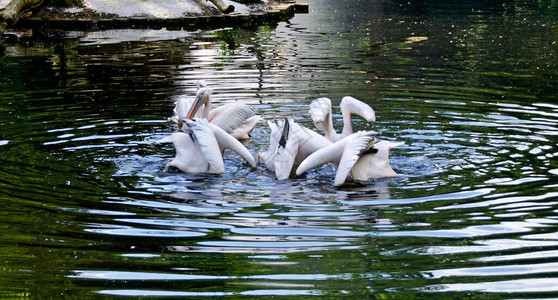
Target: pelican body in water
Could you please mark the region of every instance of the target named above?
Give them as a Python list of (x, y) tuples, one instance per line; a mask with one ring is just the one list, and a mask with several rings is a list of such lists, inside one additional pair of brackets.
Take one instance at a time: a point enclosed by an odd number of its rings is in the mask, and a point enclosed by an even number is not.
[(386, 177), (392, 177), (397, 175), (391, 167), (389, 160), (389, 153), (394, 147), (404, 144), (387, 141), (382, 141), (375, 143), (376, 139), (379, 134), (373, 131), (359, 131), (348, 136), (338, 141), (320, 149), (308, 156), (305, 160), (301, 162), (296, 171), (296, 175), (300, 175), (309, 170), (326, 163), (333, 163), (338, 165), (334, 182), (334, 186), (339, 186), (345, 183), (349, 175), (356, 181), (366, 181)]
[(369, 122), (375, 122), (376, 118), (374, 110), (367, 104), (351, 96), (347, 96), (342, 98), (340, 105), (343, 118), (343, 128), (340, 134), (337, 133), (333, 126), (332, 115), (332, 105), (330, 99), (324, 97), (313, 100), (310, 105), (309, 112), (314, 123), (317, 128), (324, 131), (326, 139), (335, 142), (353, 133), (351, 121), (351, 114), (355, 113), (359, 115)]
[(293, 171), (293, 167), (298, 165), (307, 157), (319, 149), (331, 144), (331, 142), (319, 134), (307, 128), (302, 126), (290, 119), (286, 119), (282, 121), (267, 122), (271, 130), (270, 137), (270, 143), (269, 150), (265, 152), (261, 152), (256, 155), (256, 162), (260, 157), (267, 168), (275, 173), (278, 180), (288, 179)]
[(171, 167), (175, 167), (184, 172), (210, 173), (219, 174), (224, 172), (223, 151), (227, 148), (232, 150), (238, 154), (249, 163), (252, 168), (256, 168), (256, 161), (250, 152), (236, 139), (219, 127), (211, 123), (204, 119), (185, 119), (185, 131), (176, 132), (160, 140), (156, 141), (157, 144), (166, 143), (173, 143), (176, 151), (176, 157), (164, 167), (166, 172)]
[(243, 103), (239, 102), (224, 104), (218, 107), (214, 108), (211, 99), (211, 90), (205, 81), (202, 80), (197, 82), (197, 92), (194, 100), (184, 99), (177, 100), (173, 113), (172, 121), (178, 123), (184, 119), (191, 119), (195, 117), (208, 119), (213, 124), (221, 128), (234, 137), (238, 139), (248, 139), (249, 135), (261, 117), (256, 115), (252, 109)]

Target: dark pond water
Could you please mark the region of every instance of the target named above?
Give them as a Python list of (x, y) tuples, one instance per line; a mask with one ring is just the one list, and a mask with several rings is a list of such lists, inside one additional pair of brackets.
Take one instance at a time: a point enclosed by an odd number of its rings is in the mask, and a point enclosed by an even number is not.
[[(33, 32), (31, 36), (4, 40), (0, 65), (0, 298), (58, 298), (173, 297), (184, 298), (222, 296), (251, 298), (257, 296), (356, 298), (545, 298), (558, 296), (558, 96), (558, 2), (552, 1), (364, 1), (310, 0), (311, 13), (294, 17), (290, 21), (251, 30), (230, 29), (209, 31), (127, 30), (92, 32)], [(372, 125), (354, 117), (357, 129), (381, 130), (383, 139), (407, 143), (392, 152), (392, 165), (401, 177), (333, 188), (334, 166), (325, 166), (295, 180), (279, 181), (261, 165), (252, 171), (234, 155), (227, 153), (223, 175), (197, 175), (163, 172), (164, 165), (174, 157), (173, 147), (150, 144), (175, 130), (167, 121), (177, 97), (193, 95), (198, 78), (209, 81), (216, 102), (243, 101), (254, 106), (266, 121), (292, 116), (299, 122), (313, 128), (307, 110), (310, 100), (323, 96), (331, 98), (337, 112), (340, 99), (349, 94), (370, 104), (376, 111), (378, 121)], [(253, 154), (268, 147), (268, 129), (265, 121), (259, 124), (246, 144)], [(336, 126), (341, 127), (341, 114), (334, 115)]]

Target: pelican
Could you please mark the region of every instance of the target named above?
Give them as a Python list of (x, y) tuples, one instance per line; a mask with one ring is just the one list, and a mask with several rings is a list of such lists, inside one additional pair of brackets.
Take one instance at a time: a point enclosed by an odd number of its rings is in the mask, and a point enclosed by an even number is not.
[(353, 133), (351, 121), (351, 114), (355, 113), (359, 115), (369, 122), (375, 122), (376, 118), (374, 110), (367, 104), (351, 96), (347, 96), (342, 98), (340, 105), (343, 118), (343, 128), (340, 134), (337, 133), (333, 126), (332, 115), (332, 107), (330, 99), (324, 97), (313, 100), (310, 105), (309, 112), (316, 127), (325, 132), (325, 137), (330, 141), (335, 142)]
[(391, 167), (389, 160), (389, 153), (394, 147), (404, 144), (387, 141), (382, 141), (375, 143), (376, 139), (379, 134), (373, 131), (359, 131), (344, 138), (309, 155), (305, 160), (301, 162), (296, 171), (296, 175), (300, 175), (308, 170), (326, 163), (333, 163), (338, 165), (334, 182), (334, 186), (339, 186), (345, 183), (349, 174), (355, 181), (366, 181), (379, 178), (396, 176), (397, 175)]
[[(175, 102), (175, 106), (173, 110), (173, 116), (169, 119), (174, 123), (181, 123), (181, 120), (185, 119), (188, 112), (194, 101), (195, 100), (184, 97), (182, 97)], [(198, 80), (196, 84), (197, 90), (204, 87), (208, 87), (206, 81), (202, 80)], [(201, 112), (196, 113), (196, 117), (201, 117)]]
[[(191, 119), (197, 116), (208, 119), (211, 123), (221, 128), (234, 137), (238, 139), (248, 139), (249, 135), (261, 117), (256, 115), (252, 109), (243, 103), (238, 102), (225, 104), (213, 109), (211, 98), (211, 90), (204, 81), (198, 82), (198, 89), (195, 98), (191, 104), (186, 100), (175, 107), (176, 115), (176, 119), (173, 115), (173, 120)], [(203, 109), (200, 116), (199, 111), (203, 105)], [(188, 110), (184, 109), (188, 104)]]
[(260, 157), (269, 170), (274, 171), (278, 180), (283, 180), (289, 178), (293, 170), (293, 166), (298, 166), (305, 158), (319, 149), (331, 144), (331, 142), (319, 134), (307, 128), (302, 126), (290, 119), (286, 119), (281, 122), (267, 122), (271, 130), (270, 137), (270, 143), (269, 150), (265, 152), (261, 152), (256, 155), (256, 163)]
[(179, 131), (157, 141), (156, 144), (167, 143), (173, 143), (176, 151), (176, 156), (172, 161), (166, 164), (164, 171), (166, 172), (171, 167), (175, 167), (184, 172), (189, 172), (210, 173), (219, 174), (224, 172), (224, 164), (222, 156), (225, 148), (231, 149), (238, 154), (249, 163), (252, 168), (256, 168), (256, 161), (249, 151), (236, 139), (219, 127), (203, 119), (184, 120), (188, 132)]

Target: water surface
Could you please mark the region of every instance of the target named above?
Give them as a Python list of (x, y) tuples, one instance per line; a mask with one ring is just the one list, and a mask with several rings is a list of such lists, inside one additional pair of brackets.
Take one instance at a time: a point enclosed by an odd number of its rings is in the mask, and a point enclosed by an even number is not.
[[(554, 1), (439, 2), (310, 0), (310, 13), (278, 24), (250, 29), (223, 29), (210, 31), (116, 30), (92, 32), (29, 32), (16, 39), (5, 38), (0, 63), (0, 208), (1, 297), (9, 298), (193, 297), (313, 297), (317, 296), (379, 298), (545, 298), (558, 296), (558, 177), (557, 24), (558, 8)], [(209, 81), (215, 102), (242, 101), (253, 106), (264, 119), (245, 144), (254, 154), (268, 147), (267, 120), (293, 117), (302, 124), (314, 128), (307, 112), (309, 101), (321, 96), (333, 99), (336, 127), (343, 125), (338, 102), (347, 94), (369, 103), (376, 111), (378, 121), (372, 125), (355, 116), (355, 128), (382, 131), (382, 139), (406, 142), (392, 152), (392, 167), (404, 176), (333, 188), (334, 166), (324, 166), (294, 180), (278, 181), (261, 164), (253, 171), (232, 152), (225, 155), (226, 172), (221, 175), (165, 173), (162, 168), (175, 155), (172, 146), (154, 146), (152, 142), (176, 130), (167, 120), (177, 97), (192, 96), (198, 79)]]

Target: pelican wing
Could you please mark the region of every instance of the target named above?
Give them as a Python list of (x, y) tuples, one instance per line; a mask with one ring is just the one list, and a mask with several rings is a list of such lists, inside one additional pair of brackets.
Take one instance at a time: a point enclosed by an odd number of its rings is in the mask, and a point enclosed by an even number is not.
[(392, 148), (398, 147), (406, 144), (404, 143), (406, 142), (390, 142), (389, 145), (389, 149), (390, 151), (394, 149)]
[(336, 174), (334, 184), (336, 186), (342, 185), (345, 181), (351, 170), (357, 161), (363, 153), (372, 153), (375, 151), (368, 151), (371, 147), (377, 136), (377, 133), (372, 131), (360, 131), (345, 138), (348, 141), (344, 147), (343, 152), (341, 156)]
[(210, 121), (224, 130), (229, 133), (234, 129), (242, 125), (246, 120), (255, 115), (254, 111), (249, 107), (243, 103), (236, 102), (223, 105), (212, 109), (207, 118)]
[(350, 172), (354, 180), (365, 181), (372, 179), (397, 176), (397, 173), (392, 169), (389, 156), (390, 152), (393, 148), (405, 144), (402, 142), (380, 141), (375, 144), (372, 149), (376, 149), (378, 153), (370, 154), (363, 153)]
[(252, 131), (256, 125), (259, 120), (261, 120), (261, 116), (255, 115), (246, 120), (239, 126), (233, 129), (230, 133), (232, 136), (238, 139), (247, 139), (250, 137), (249, 135)]
[(272, 151), (267, 151), (265, 152), (259, 152), (256, 157), (256, 164), (258, 159), (261, 159), (265, 165), (269, 170), (274, 172), (275, 171), (274, 158), (274, 152)]
[(219, 127), (215, 125), (204, 120), (207, 124), (213, 131), (221, 152), (226, 148), (230, 149), (240, 155), (245, 161), (249, 163), (252, 168), (256, 168), (257, 164), (253, 156), (246, 148), (242, 143)]
[(173, 141), (172, 135), (168, 135), (170, 136), (166, 136), (160, 139), (153, 142), (153, 144), (157, 145), (167, 143), (172, 143)]
[(187, 126), (192, 130), (193, 138), (197, 144), (199, 144), (201, 150), (205, 158), (209, 164), (211, 173), (224, 173), (224, 164), (221, 151), (217, 140), (214, 132), (207, 121), (203, 119), (185, 119), (184, 121)]
[(272, 121), (274, 122), (268, 120), (267, 122), (269, 127), (271, 131), (271, 133), (276, 132), (280, 131), (279, 130), (279, 125), (277, 120)]
[(276, 176), (278, 180), (283, 180), (289, 178), (289, 176), (293, 167), (297, 153), (298, 153), (299, 141), (298, 136), (292, 131), (294, 123), (293, 121), (289, 119), (284, 122), (282, 133), (277, 146), (275, 153), (274, 163)]
[(279, 141), (281, 137), (281, 132), (280, 128), (282, 128), (277, 121), (271, 122), (273, 121), (268, 121), (268, 125), (271, 131), (270, 134), (270, 149), (271, 149), (275, 150), (278, 145)]
[(274, 161), (276, 150), (278, 146), (281, 135), (281, 131), (279, 130), (277, 121), (268, 121), (268, 125), (271, 131), (269, 135), (269, 139), (270, 139), (268, 151), (258, 153), (258, 157), (262, 159), (267, 168), (271, 171), (275, 171), (275, 166)]
[(347, 97), (343, 97), (340, 105), (342, 113), (356, 113), (369, 122), (375, 122), (376, 118), (374, 110), (367, 104), (355, 98), (350, 96), (345, 96)]

